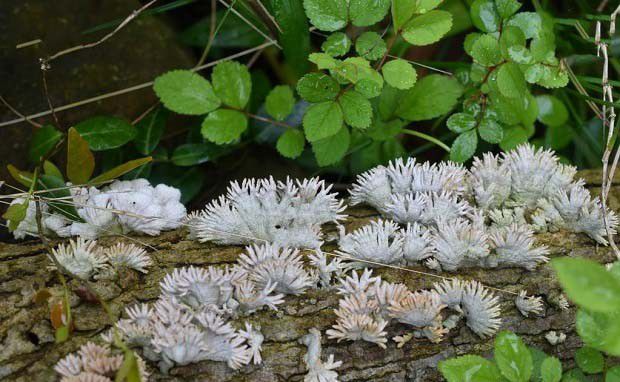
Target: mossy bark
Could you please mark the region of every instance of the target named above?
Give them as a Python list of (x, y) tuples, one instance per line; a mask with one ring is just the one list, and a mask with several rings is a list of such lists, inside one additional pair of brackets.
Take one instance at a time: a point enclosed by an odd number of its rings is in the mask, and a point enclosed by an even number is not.
[[(72, 280), (72, 300), (75, 329), (70, 340), (62, 344), (54, 344), (54, 332), (49, 322), (49, 305), (33, 303), (33, 297), (40, 289), (59, 290), (59, 284), (56, 273), (48, 269), (49, 263), (43, 246), (37, 242), (25, 242), (21, 244), (0, 244), (0, 320), (0, 379), (29, 382), (54, 380), (53, 364), (88, 340), (97, 340), (100, 332), (111, 325), (100, 306), (80, 299), (80, 284)], [(206, 362), (172, 369), (169, 375), (163, 375), (153, 368), (152, 380), (163, 381), (301, 381), (305, 372), (302, 358), (306, 349), (297, 340), (314, 326), (323, 332), (335, 322), (333, 308), (337, 306), (338, 296), (332, 291), (314, 290), (298, 297), (288, 297), (279, 312), (264, 311), (248, 317), (248, 321), (260, 325), (265, 336), (262, 365), (246, 367), (238, 371), (230, 370), (224, 363)], [(339, 369), (341, 381), (441, 381), (436, 369), (437, 362), (451, 356), (469, 353), (490, 354), (493, 339), (481, 340), (462, 324), (451, 331), (441, 344), (433, 344), (424, 340), (413, 340), (399, 350), (391, 340), (386, 351), (368, 343), (338, 343), (324, 338), (324, 356), (331, 354), (344, 363)], [(557, 304), (561, 292), (550, 265), (543, 265), (533, 272), (516, 269), (475, 269), (459, 272), (458, 277), (478, 280), (489, 286), (516, 292), (522, 289), (544, 298), (545, 310), (543, 316), (526, 318), (520, 315), (514, 305), (514, 296), (501, 293), (503, 328), (515, 331), (528, 343), (562, 359), (566, 367), (572, 365), (572, 356), (581, 343), (574, 329), (574, 306), (563, 312)], [(159, 280), (174, 268), (192, 264), (199, 266), (232, 264), (242, 251), (242, 247), (225, 247), (185, 240), (185, 231), (179, 229), (154, 238), (142, 237), (136, 239), (153, 247), (151, 254), (156, 263), (147, 275), (123, 278), (121, 282), (101, 281), (93, 283), (116, 315), (120, 316), (124, 306), (137, 302), (154, 301), (159, 294)], [(583, 235), (555, 233), (538, 235), (538, 241), (549, 246), (552, 256), (582, 256), (603, 263), (614, 261), (614, 256), (609, 248), (597, 246)], [(436, 278), (392, 269), (382, 269), (377, 272), (388, 281), (406, 283), (410, 289), (431, 288)], [(374, 210), (356, 208), (349, 211), (348, 230), (353, 229), (376, 217)], [(567, 334), (566, 342), (552, 347), (543, 337), (551, 329)], [(593, 192), (597, 192), (599, 172), (582, 173)], [(616, 184), (610, 194), (610, 205), (617, 210), (620, 187)], [(407, 332), (405, 326), (389, 325), (389, 337)], [(333, 227), (327, 230), (328, 238), (336, 235)], [(109, 238), (100, 241), (107, 245), (117, 239)]]

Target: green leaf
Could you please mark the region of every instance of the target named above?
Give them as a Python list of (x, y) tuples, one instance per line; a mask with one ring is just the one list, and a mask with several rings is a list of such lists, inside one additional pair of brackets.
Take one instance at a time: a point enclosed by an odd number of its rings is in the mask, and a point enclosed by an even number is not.
[(301, 98), (312, 103), (334, 100), (340, 90), (340, 86), (337, 81), (327, 74), (321, 73), (308, 73), (297, 82), (297, 91)]
[(576, 319), (576, 326), (577, 332), (585, 344), (603, 351), (612, 355), (620, 356), (620, 325), (617, 320), (618, 312), (604, 313), (592, 312), (582, 309), (578, 309)]
[(152, 161), (152, 157), (146, 157), (128, 161), (109, 170), (90, 180), (89, 184), (97, 185), (111, 180), (116, 179), (129, 172), (135, 169), (145, 165)]
[(356, 52), (362, 57), (368, 60), (376, 60), (382, 58), (387, 51), (386, 43), (377, 32), (363, 32), (357, 39), (355, 45)]
[(616, 366), (611, 368), (606, 372), (605, 378), (605, 382), (620, 382), (620, 366)]
[(346, 26), (348, 22), (348, 15), (347, 2), (340, 0), (303, 0), (304, 7), (307, 15), (313, 25), (320, 30), (327, 31), (336, 31)]
[(335, 164), (341, 160), (346, 154), (350, 144), (350, 134), (347, 126), (343, 126), (335, 135), (312, 142), (312, 148), (319, 166), (323, 167)]
[(533, 60), (531, 52), (526, 47), (526, 39), (524, 34), (520, 28), (513, 26), (507, 26), (502, 32), (499, 43), (501, 52), (504, 58), (523, 64), (529, 64)]
[(580, 306), (595, 312), (611, 312), (620, 310), (620, 282), (601, 265), (591, 261), (579, 258), (557, 258), (552, 260), (552, 264), (558, 276), (559, 281), (569, 298)]
[(208, 161), (211, 159), (213, 152), (213, 147), (209, 144), (199, 143), (191, 144), (184, 144), (177, 147), (173, 152), (171, 159), (173, 164), (179, 166), (191, 166), (203, 163)]
[(305, 141), (304, 134), (300, 130), (294, 129), (287, 129), (278, 139), (276, 145), (277, 151), (283, 156), (292, 159), (299, 157), (302, 153), (305, 145)]
[(417, 4), (417, 0), (392, 0), (392, 17), (394, 25), (395, 30), (398, 31), (412, 18), (416, 9)]
[(416, 8), (415, 12), (420, 14), (427, 13), (427, 12), (432, 10), (439, 6), (445, 0), (417, 0), (416, 3)]
[(321, 70), (326, 69), (335, 69), (339, 62), (331, 56), (325, 53), (313, 53), (309, 55), (308, 60), (313, 63), (317, 65), (317, 68)]
[(505, 151), (509, 151), (515, 148), (519, 145), (523, 143), (528, 141), (528, 135), (524, 128), (520, 126), (511, 126), (504, 129), (504, 136), (502, 140), (499, 145), (501, 149)]
[(60, 203), (49, 201), (47, 203), (51, 209), (63, 215), (72, 221), (81, 221), (81, 220), (74, 206), (63, 201), (66, 200), (71, 200), (72, 196), (63, 179), (49, 175), (40, 175), (38, 179), (39, 184), (43, 190), (49, 190), (45, 192), (41, 192), (40, 196), (46, 198), (62, 200)]
[(246, 66), (234, 61), (224, 61), (215, 66), (213, 70), (212, 77), (213, 85), (215, 92), (224, 104), (228, 105), (234, 108), (241, 109), (245, 108), (250, 98), (252, 86), (251, 76)]
[(373, 112), (371, 104), (363, 95), (353, 90), (349, 90), (342, 94), (338, 99), (340, 105), (344, 116), (344, 121), (349, 125), (356, 128), (363, 129), (369, 127), (372, 121), (372, 114)]
[(589, 347), (584, 347), (577, 350), (575, 354), (575, 359), (577, 364), (581, 370), (585, 373), (590, 374), (594, 374), (599, 373), (603, 371), (605, 367), (605, 361), (603, 356), (601, 352), (593, 348)]
[(443, 377), (449, 382), (500, 382), (502, 378), (498, 369), (492, 362), (482, 357), (474, 355), (466, 355), (438, 362), (438, 367)]
[(359, 27), (370, 26), (382, 20), (389, 11), (391, 0), (349, 0), (349, 16), (353, 24), (354, 25)]
[(328, 101), (312, 105), (307, 109), (303, 119), (303, 125), (305, 134), (308, 141), (313, 142), (333, 135), (337, 133), (342, 129), (343, 121), (343, 112), (338, 102)]
[(591, 382), (581, 370), (577, 368), (575, 368), (568, 371), (563, 375), (562, 382)]
[(567, 71), (562, 69), (558, 65), (558, 67), (543, 66), (539, 66), (540, 74), (540, 78), (535, 82), (538, 84), (546, 88), (552, 89), (557, 88), (565, 87), (568, 83), (569, 79)]
[(95, 165), (94, 155), (89, 148), (88, 142), (80, 136), (80, 135), (73, 126), (68, 132), (67, 155), (67, 166), (66, 171), (68, 179), (75, 185), (81, 185), (87, 183), (93, 173)]
[(504, 131), (501, 125), (493, 118), (489, 117), (484, 117), (480, 122), (478, 128), (478, 132), (483, 140), (490, 143), (495, 144), (499, 144), (503, 139), (504, 135)]
[(34, 163), (38, 163), (40, 159), (53, 149), (62, 137), (62, 133), (53, 126), (51, 125), (44, 125), (34, 131), (30, 144), (28, 154), (29, 159)]
[(10, 232), (13, 232), (18, 226), (26, 217), (29, 203), (28, 198), (23, 202), (10, 205), (2, 216), (2, 218), (8, 221), (8, 227)]
[(406, 124), (406, 123), (399, 119), (395, 119), (387, 122), (385, 122), (377, 115), (373, 120), (373, 122), (370, 127), (366, 131), (367, 135), (374, 140), (379, 141), (383, 141), (392, 140), (395, 136), (399, 134)]
[(55, 329), (55, 343), (58, 344), (62, 343), (68, 340), (69, 338), (69, 334), (70, 332), (68, 327), (64, 325), (63, 325)]
[(543, 382), (541, 374), (542, 363), (548, 358), (549, 358), (547, 354), (540, 350), (534, 347), (528, 347), (531, 354), (533, 363), (533, 368), (532, 375), (530, 381)]
[(247, 129), (248, 121), (246, 116), (240, 112), (235, 110), (219, 109), (209, 114), (202, 123), (201, 130), (203, 137), (217, 144), (225, 144), (232, 143), (240, 138), (241, 134)]
[(476, 119), (473, 115), (465, 113), (455, 113), (449, 117), (446, 124), (449, 129), (454, 132), (459, 134), (467, 131), (471, 130), (476, 127), (477, 123)]
[(471, 158), (474, 154), (476, 150), (478, 142), (477, 133), (475, 130), (470, 130), (459, 135), (454, 141), (451, 148), (450, 154), (450, 158), (452, 161), (461, 163)]
[(307, 57), (311, 50), (310, 43), (310, 30), (307, 18), (304, 9), (302, 1), (298, 0), (271, 0), (271, 6), (274, 16), (282, 31), (279, 35), (279, 42), (283, 49), (285, 61), (292, 70), (299, 77), (306, 73), (309, 68)]
[(115, 378), (115, 382), (141, 382), (141, 376), (140, 369), (138, 364), (137, 359), (132, 350), (128, 349), (124, 353), (124, 357), (123, 362), (120, 367), (116, 373)]
[(10, 172), (9, 173), (13, 178), (15, 180), (26, 187), (30, 187), (33, 181), (33, 179), (34, 175), (32, 173), (24, 171), (18, 169), (14, 166), (10, 164), (8, 164), (6, 169)]
[(533, 366), (532, 357), (528, 348), (516, 334), (506, 331), (499, 333), (495, 340), (494, 354), (494, 358), (501, 373), (507, 379), (512, 382), (528, 382), (532, 374)]
[(44, 174), (54, 176), (59, 178), (64, 179), (63, 175), (58, 167), (51, 162), (46, 160), (43, 164), (43, 166)]
[(471, 4), (470, 12), (472, 21), (475, 27), (484, 32), (490, 33), (498, 31), (501, 21), (501, 19), (493, 0), (476, 0)]
[(452, 16), (449, 12), (440, 10), (434, 10), (416, 17), (407, 23), (403, 28), (402, 37), (408, 42), (413, 45), (422, 46), (431, 44), (438, 41), (449, 32), (452, 26)]
[(381, 75), (372, 68), (369, 61), (361, 57), (351, 57), (344, 60), (339, 67), (335, 69), (335, 73), (344, 80), (355, 84), (356, 83), (361, 80), (368, 79), (376, 82), (378, 81), (382, 81)]
[(158, 145), (166, 126), (168, 112), (162, 108), (156, 108), (140, 121), (136, 125), (137, 134), (134, 139), (134, 145), (136, 149), (140, 154), (147, 155), (151, 153)]
[(433, 74), (425, 77), (418, 81), (414, 87), (408, 90), (403, 92), (397, 109), (395, 114), (403, 119), (411, 121), (418, 121), (432, 119), (448, 113), (456, 104), (462, 93), (462, 87), (456, 78)]
[(548, 126), (555, 127), (564, 125), (568, 120), (569, 115), (567, 110), (563, 103), (556, 97), (551, 95), (543, 95), (535, 97), (538, 107), (538, 120)]
[(524, 98), (527, 91), (527, 88), (524, 76), (518, 65), (514, 63), (509, 62), (504, 64), (498, 69), (497, 78), (497, 85), (501, 93), (505, 96), (511, 98)]
[(322, 44), (321, 49), (327, 54), (331, 56), (336, 57), (346, 55), (349, 51), (351, 47), (351, 40), (345, 33), (341, 32), (335, 32), (328, 37)]
[(520, 12), (508, 20), (506, 26), (515, 26), (521, 29), (525, 35), (526, 39), (531, 39), (539, 37), (540, 33), (542, 29), (542, 19), (538, 13), (534, 12)]
[(265, 104), (265, 108), (268, 114), (272, 116), (275, 120), (281, 121), (287, 118), (292, 112), (295, 105), (295, 100), (292, 89), (288, 86), (284, 85), (279, 85), (272, 89), (266, 98)]
[(502, 59), (498, 41), (496, 38), (489, 34), (485, 34), (478, 37), (471, 47), (471, 55), (475, 62), (481, 65), (488, 67), (494, 66), (500, 63)]
[(498, 14), (504, 19), (507, 19), (517, 12), (522, 5), (519, 1), (515, 0), (495, 0), (495, 3)]
[(548, 357), (542, 362), (541, 369), (541, 376), (542, 382), (560, 382), (562, 375), (562, 366), (560, 361), (555, 357)]
[(166, 108), (180, 114), (193, 115), (198, 115), (205, 114), (218, 108), (221, 103), (220, 99), (216, 96), (210, 82), (201, 76), (189, 70), (175, 70), (164, 74), (156, 78), (154, 84), (153, 89)]
[(97, 116), (78, 123), (75, 128), (81, 137), (88, 142), (91, 150), (98, 151), (107, 150), (119, 147), (134, 139), (136, 132), (135, 127), (123, 119), (117, 117), (105, 116)]
[(404, 90), (409, 89), (414, 86), (417, 80), (417, 73), (410, 63), (401, 59), (396, 59), (386, 63), (382, 69), (384, 80), (390, 85), (395, 88)]

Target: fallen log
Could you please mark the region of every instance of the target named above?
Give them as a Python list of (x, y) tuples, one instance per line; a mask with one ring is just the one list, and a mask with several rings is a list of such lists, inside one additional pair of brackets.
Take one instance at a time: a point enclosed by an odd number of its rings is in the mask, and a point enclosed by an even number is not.
[[(72, 313), (75, 321), (74, 331), (67, 342), (55, 344), (48, 303), (37, 303), (43, 289), (56, 294), (60, 289), (57, 273), (50, 269), (44, 246), (35, 240), (16, 244), (0, 243), (0, 321), (0, 379), (15, 381), (50, 381), (58, 378), (52, 368), (57, 361), (89, 340), (99, 340), (99, 334), (112, 325), (99, 303), (89, 302), (81, 282), (70, 281)], [(225, 364), (208, 361), (172, 369), (168, 375), (161, 374), (155, 366), (150, 364), (151, 381), (301, 381), (305, 372), (303, 357), (307, 348), (298, 341), (314, 326), (323, 332), (336, 322), (333, 310), (337, 305), (339, 297), (334, 291), (312, 290), (300, 296), (288, 296), (278, 312), (263, 310), (245, 319), (261, 327), (265, 338), (263, 346), (263, 364), (248, 366), (236, 371), (229, 369)], [(338, 372), (342, 381), (437, 381), (442, 380), (436, 368), (437, 362), (446, 358), (467, 353), (490, 354), (493, 339), (482, 340), (461, 323), (439, 345), (415, 338), (400, 349), (391, 340), (386, 350), (365, 342), (336, 342), (323, 337), (323, 357), (332, 354), (343, 363)], [(442, 275), (480, 281), (487, 286), (515, 292), (522, 290), (543, 298), (545, 309), (541, 316), (525, 318), (514, 308), (515, 295), (494, 291), (501, 297), (503, 328), (516, 332), (529, 344), (563, 360), (565, 368), (571, 365), (574, 352), (582, 344), (574, 329), (575, 308), (571, 306), (564, 311), (561, 307), (561, 291), (550, 266), (545, 264), (532, 272), (519, 269), (471, 269)], [(122, 316), (124, 308), (138, 302), (154, 301), (158, 297), (160, 280), (175, 268), (190, 265), (202, 266), (232, 264), (243, 251), (243, 247), (227, 247), (187, 240), (185, 230), (177, 230), (155, 237), (137, 237), (133, 239), (148, 246), (155, 264), (147, 275), (128, 275), (116, 281), (98, 281), (92, 285), (118, 318)], [(551, 256), (580, 256), (607, 264), (615, 259), (610, 248), (598, 246), (584, 235), (562, 232), (537, 235), (537, 241), (549, 247)], [(439, 278), (395, 269), (377, 269), (377, 273), (388, 281), (405, 283), (411, 290), (430, 288)], [(354, 207), (348, 211), (347, 231), (360, 227), (378, 216), (375, 210)], [(596, 171), (581, 172), (593, 194), (598, 193), (600, 173)], [(620, 207), (620, 181), (615, 183), (610, 193), (609, 205), (617, 211)], [(566, 333), (566, 341), (553, 347), (544, 337), (550, 331)], [(388, 338), (407, 332), (405, 326), (389, 325)], [(335, 227), (325, 227), (327, 239), (336, 237)], [(99, 241), (105, 245), (115, 242), (119, 238), (106, 238)], [(336, 247), (328, 242), (327, 249), (331, 251)], [(414, 270), (429, 272), (421, 267)]]

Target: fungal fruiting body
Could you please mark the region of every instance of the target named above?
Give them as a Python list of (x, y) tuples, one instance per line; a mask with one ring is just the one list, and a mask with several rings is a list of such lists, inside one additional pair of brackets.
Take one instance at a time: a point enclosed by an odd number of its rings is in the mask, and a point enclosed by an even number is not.
[[(61, 237), (79, 236), (89, 239), (112, 235), (134, 233), (152, 235), (158, 235), (162, 232), (180, 227), (186, 214), (186, 209), (180, 201), (181, 194), (178, 189), (161, 184), (154, 187), (144, 178), (128, 181), (115, 181), (108, 186), (99, 189), (95, 187), (83, 187), (67, 185), (73, 199), (66, 202), (74, 205), (77, 216), (67, 217), (48, 205), (45, 201), (40, 202), (43, 228), (46, 234)], [(28, 206), (25, 219), (21, 221), (13, 232), (15, 238), (23, 238), (28, 235), (37, 236), (38, 232), (35, 216), (36, 204), (32, 201)], [(25, 199), (16, 199), (11, 203), (20, 203)]]
[(337, 200), (336, 195), (330, 192), (331, 186), (326, 186), (324, 182), (316, 179), (276, 181), (272, 178), (266, 179), (247, 179), (240, 183), (232, 181), (226, 196), (222, 196), (208, 205), (204, 211), (193, 218), (190, 227), (190, 235), (202, 242), (213, 241), (219, 244), (247, 244), (264, 241), (284, 247), (299, 248), (319, 248), (321, 243), (321, 225), (328, 222), (337, 222), (345, 217), (342, 213), (344, 209), (343, 203)]
[(306, 366), (307, 373), (304, 377), (304, 382), (338, 382), (338, 373), (334, 370), (342, 365), (342, 361), (334, 361), (334, 354), (329, 354), (327, 361), (323, 361), (321, 357), (322, 353), (321, 338), (321, 334), (319, 330), (315, 328), (311, 328), (308, 334), (300, 338), (299, 342), (307, 346), (307, 351), (303, 358)]

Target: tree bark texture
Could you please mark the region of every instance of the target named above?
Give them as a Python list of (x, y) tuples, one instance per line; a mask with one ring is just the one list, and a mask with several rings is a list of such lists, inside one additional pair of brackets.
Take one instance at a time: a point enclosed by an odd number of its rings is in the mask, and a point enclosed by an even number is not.
[[(43, 245), (35, 241), (16, 244), (0, 244), (0, 380), (37, 382), (57, 380), (53, 367), (57, 361), (89, 340), (99, 340), (99, 334), (111, 325), (101, 306), (84, 300), (80, 282), (70, 281), (72, 310), (76, 327), (69, 341), (55, 345), (48, 303), (34, 303), (34, 295), (41, 289), (61, 291), (57, 273), (47, 268), (50, 264)], [(288, 296), (278, 312), (261, 311), (245, 319), (261, 326), (265, 338), (263, 346), (263, 364), (247, 366), (237, 371), (230, 370), (225, 364), (208, 361), (172, 369), (169, 375), (162, 375), (155, 367), (151, 367), (153, 381), (301, 381), (305, 372), (303, 358), (306, 348), (297, 341), (314, 326), (323, 332), (335, 323), (334, 310), (340, 297), (332, 290), (311, 290), (299, 297)], [(469, 353), (490, 355), (494, 339), (481, 340), (461, 323), (439, 344), (414, 339), (399, 350), (391, 340), (386, 350), (365, 342), (336, 342), (323, 336), (323, 357), (332, 354), (344, 363), (338, 370), (341, 381), (441, 381), (436, 362), (446, 358)], [(549, 264), (531, 272), (520, 269), (473, 269), (445, 275), (478, 280), (489, 286), (517, 292), (524, 288), (531, 295), (542, 296), (546, 306), (542, 316), (525, 318), (515, 308), (513, 295), (500, 293), (503, 320), (502, 329), (514, 330), (529, 344), (561, 359), (565, 368), (571, 365), (574, 351), (582, 345), (574, 327), (575, 307), (563, 311), (557, 306), (561, 291)], [(185, 230), (177, 230), (155, 237), (136, 238), (156, 248), (150, 252), (155, 262), (147, 275), (122, 278), (120, 282), (99, 281), (92, 284), (119, 318), (125, 307), (137, 302), (155, 301), (159, 294), (159, 281), (174, 268), (191, 265), (202, 266), (232, 264), (243, 251), (243, 247), (227, 247), (187, 240)], [(615, 260), (611, 248), (598, 246), (584, 235), (564, 233), (538, 234), (537, 241), (550, 247), (551, 256), (579, 256), (605, 263)], [(394, 269), (377, 269), (377, 273), (390, 282), (403, 282), (412, 290), (428, 288), (439, 279)], [(375, 211), (367, 208), (355, 208), (348, 211), (347, 231), (360, 227), (378, 216)], [(593, 194), (598, 194), (600, 171), (581, 172)], [(564, 343), (552, 347), (543, 337), (551, 330), (565, 333), (568, 337)], [(617, 211), (620, 206), (620, 178), (610, 192), (610, 206)], [(407, 332), (406, 326), (391, 324), (388, 328), (389, 338)], [(335, 227), (325, 227), (327, 238), (336, 238)], [(101, 244), (111, 244), (119, 238), (100, 239)], [(328, 243), (327, 250), (333, 251), (336, 245)]]

